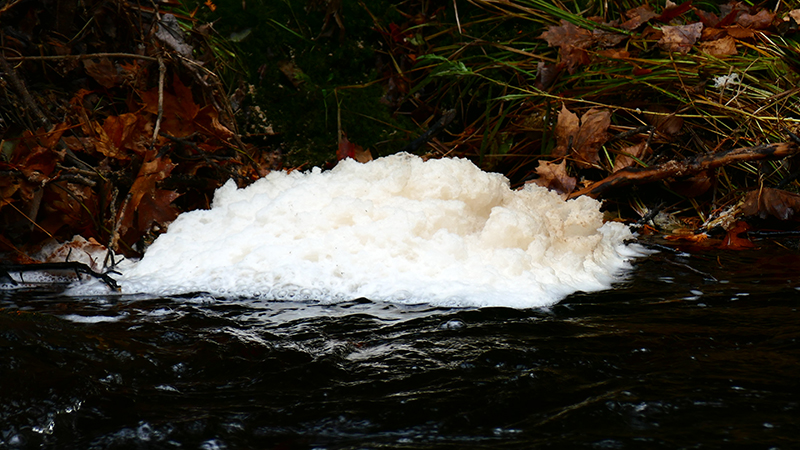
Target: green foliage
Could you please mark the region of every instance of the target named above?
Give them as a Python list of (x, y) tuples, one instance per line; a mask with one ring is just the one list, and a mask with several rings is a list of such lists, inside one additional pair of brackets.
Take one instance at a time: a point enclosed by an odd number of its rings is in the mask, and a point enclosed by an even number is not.
[[(350, 140), (378, 155), (395, 152), (405, 144), (413, 125), (382, 103), (383, 86), (376, 82), (383, 77), (376, 49), (381, 49), (383, 38), (375, 28), (369, 11), (357, 2), (330, 2), (331, 7), (341, 6), (334, 16), (325, 1), (261, 1), (219, 0), (213, 13), (201, 2), (196, 2), (203, 21), (212, 22), (219, 36), (236, 40), (222, 39), (231, 45), (245, 70), (247, 83), (255, 87), (251, 105), (258, 105), (277, 136), (264, 139), (270, 146), (279, 148), (287, 156), (286, 165), (321, 165), (336, 158), (339, 130), (345, 132)], [(369, 3), (371, 11), (381, 11), (381, 21), (403, 20), (387, 0)], [(282, 69), (293, 70), (293, 81)]]

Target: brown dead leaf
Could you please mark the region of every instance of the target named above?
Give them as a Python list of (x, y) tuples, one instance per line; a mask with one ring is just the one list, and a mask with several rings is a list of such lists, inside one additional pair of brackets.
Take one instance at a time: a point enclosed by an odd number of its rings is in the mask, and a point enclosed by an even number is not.
[(687, 25), (671, 26), (663, 26), (662, 31), (663, 35), (658, 42), (659, 47), (663, 50), (669, 52), (678, 52), (686, 54), (700, 37), (703, 26), (702, 21)]
[(219, 115), (216, 109), (212, 105), (207, 105), (200, 110), (195, 118), (195, 122), (197, 126), (208, 134), (212, 135), (224, 141), (233, 137), (234, 133), (219, 122)]
[(757, 216), (761, 218), (766, 218), (771, 216), (780, 220), (795, 220), (800, 219), (800, 195), (782, 190), (771, 188), (763, 188), (763, 189), (751, 191), (746, 195), (741, 210), (745, 216)]
[(96, 139), (94, 143), (95, 149), (105, 156), (121, 160), (129, 160), (130, 156), (126, 149), (130, 150), (134, 149), (134, 142), (138, 129), (137, 125), (140, 117), (131, 113), (127, 113), (119, 116), (110, 116), (106, 118), (102, 126), (95, 122), (94, 127), (95, 135)]
[(174, 191), (159, 189), (160, 182), (167, 178), (175, 166), (167, 156), (157, 157), (155, 150), (147, 153), (147, 160), (142, 164), (136, 179), (130, 189), (129, 193), (130, 197), (119, 215), (120, 227), (120, 236), (126, 236), (126, 240), (137, 240), (154, 223), (165, 224), (175, 219), (180, 211), (171, 203), (181, 195)]
[(720, 19), (715, 13), (711, 12), (707, 12), (699, 9), (695, 9), (695, 13), (706, 28), (711, 27), (715, 27), (719, 23)]
[(555, 191), (562, 194), (567, 194), (571, 192), (575, 189), (577, 183), (577, 179), (568, 175), (566, 169), (566, 158), (559, 164), (547, 161), (540, 160), (536, 172), (540, 177), (536, 179), (528, 182), (533, 183)]
[(658, 16), (649, 5), (644, 5), (628, 10), (625, 14), (629, 19), (620, 25), (620, 27), (626, 30), (631, 31), (650, 20)]
[(561, 71), (561, 67), (557, 64), (547, 63), (540, 61), (537, 64), (537, 70), (534, 82), (534, 84), (538, 89), (545, 90), (549, 89), (553, 84)]
[(347, 138), (346, 134), (343, 131), (342, 136), (337, 152), (337, 159), (340, 160), (351, 158), (361, 163), (371, 162), (373, 158), (369, 149), (363, 149), (360, 145), (350, 142)]
[(286, 60), (282, 61), (279, 61), (277, 65), (280, 72), (283, 73), (295, 88), (299, 89), (304, 82), (305, 75), (301, 69), (297, 65), (294, 60)]
[(727, 34), (732, 37), (736, 39), (749, 39), (755, 37), (755, 32), (751, 29), (743, 27), (739, 25), (732, 25), (734, 26), (729, 26), (725, 28)]
[(633, 158), (641, 160), (644, 156), (647, 150), (650, 150), (646, 141), (641, 142), (620, 150), (615, 160), (612, 172), (616, 172), (622, 169), (633, 165), (635, 161)]
[(739, 15), (736, 21), (736, 23), (746, 28), (761, 30), (768, 28), (772, 23), (775, 18), (775, 13), (769, 11), (765, 9), (761, 9), (757, 14), (753, 15), (746, 12)]
[(563, 104), (555, 129), (555, 134), (557, 145), (551, 154), (556, 157), (562, 157), (569, 154), (580, 167), (590, 167), (599, 161), (599, 149), (607, 139), (607, 130), (610, 123), (611, 111), (605, 108), (593, 108), (587, 111), (579, 120), (576, 114), (569, 111)]
[(578, 132), (580, 126), (580, 122), (578, 116), (570, 111), (562, 103), (562, 109), (559, 113), (555, 129), (555, 135), (557, 144), (555, 149), (551, 152), (553, 157), (562, 157), (566, 156), (572, 147), (573, 141)]
[(547, 31), (542, 33), (539, 38), (546, 40), (551, 47), (558, 47), (561, 61), (570, 73), (574, 74), (578, 67), (589, 63), (589, 56), (586, 50), (594, 41), (593, 33), (588, 30), (579, 27), (562, 19), (560, 26), (550, 26)]
[[(196, 131), (194, 120), (201, 108), (194, 102), (191, 90), (182, 83), (179, 77), (175, 74), (172, 85), (172, 92), (165, 91), (163, 97), (163, 115), (161, 125), (161, 131), (176, 137), (186, 137)], [(145, 111), (154, 115), (158, 114), (159, 99), (158, 88), (154, 88), (139, 94), (143, 102)]]
[(608, 138), (607, 130), (610, 125), (611, 111), (606, 108), (592, 108), (581, 117), (581, 124), (577, 135), (573, 143), (573, 149), (577, 165), (584, 167), (590, 167), (599, 162), (599, 150)]
[(660, 105), (653, 105), (649, 107), (650, 111), (643, 114), (644, 118), (662, 134), (668, 136), (675, 136), (681, 132), (684, 122), (683, 118), (670, 114), (668, 109)]
[(109, 89), (115, 87), (119, 82), (119, 76), (116, 68), (112, 62), (107, 58), (103, 57), (98, 60), (94, 59), (85, 59), (83, 62), (86, 73), (98, 82), (102, 86)]
[(736, 43), (734, 38), (730, 36), (726, 36), (716, 40), (699, 43), (702, 51), (712, 56), (719, 58), (737, 54)]

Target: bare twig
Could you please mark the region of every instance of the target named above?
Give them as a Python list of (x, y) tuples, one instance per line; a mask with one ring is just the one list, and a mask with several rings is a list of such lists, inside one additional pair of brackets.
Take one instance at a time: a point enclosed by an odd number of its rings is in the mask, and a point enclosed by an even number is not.
[(158, 113), (152, 137), (152, 145), (155, 146), (159, 132), (163, 116), (164, 85), (164, 83), (166, 68), (161, 55), (158, 56), (159, 72), (158, 99)]
[(7, 61), (19, 61), (62, 60), (78, 60), (98, 58), (108, 57), (109, 58), (123, 58), (138, 59), (150, 61), (156, 61), (159, 59), (150, 56), (127, 53), (93, 53), (91, 54), (63, 55), (33, 56), (5, 57)]
[(738, 162), (768, 159), (777, 159), (797, 154), (800, 148), (792, 143), (777, 143), (750, 147), (737, 148), (728, 151), (711, 154), (705, 154), (679, 161), (670, 161), (656, 166), (645, 168), (626, 168), (569, 195), (570, 199), (584, 194), (595, 198), (612, 189), (634, 184), (643, 184), (661, 180), (668, 178), (692, 175), (707, 170)]

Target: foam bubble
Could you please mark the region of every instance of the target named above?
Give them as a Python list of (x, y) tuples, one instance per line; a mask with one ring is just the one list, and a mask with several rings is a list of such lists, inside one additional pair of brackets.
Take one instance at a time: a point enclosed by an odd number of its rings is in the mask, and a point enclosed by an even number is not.
[(315, 168), (308, 172), (273, 172), (242, 190), (230, 181), (217, 190), (211, 209), (185, 213), (178, 217), (147, 251), (143, 259), (126, 270), (119, 281), (124, 292), (175, 294), (205, 291), (218, 297), (253, 297), (264, 299), (333, 302), (361, 298), (410, 304), (423, 303), (446, 306), (491, 306), (536, 307), (549, 305), (574, 292), (607, 289), (635, 254), (623, 242), (633, 236), (627, 227), (618, 223), (603, 223), (598, 201), (584, 197), (566, 201), (546, 189), (531, 184), (520, 190), (510, 190), (508, 180), (500, 174), (483, 172), (467, 159), (424, 160), (408, 154), (398, 154), (363, 164), (347, 159), (328, 172)]

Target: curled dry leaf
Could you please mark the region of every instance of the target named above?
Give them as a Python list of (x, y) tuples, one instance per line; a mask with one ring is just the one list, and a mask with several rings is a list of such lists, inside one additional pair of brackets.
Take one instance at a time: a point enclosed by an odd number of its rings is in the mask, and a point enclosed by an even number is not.
[(553, 163), (548, 161), (540, 160), (536, 172), (540, 177), (529, 182), (548, 188), (562, 194), (566, 194), (570, 193), (576, 188), (577, 179), (568, 175), (566, 169), (566, 160), (562, 160), (560, 164)]
[(663, 50), (670, 52), (674, 52), (687, 53), (700, 37), (703, 27), (702, 21), (687, 25), (673, 26), (663, 26), (662, 31), (663, 35), (658, 42), (659, 47)]

